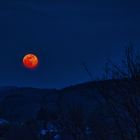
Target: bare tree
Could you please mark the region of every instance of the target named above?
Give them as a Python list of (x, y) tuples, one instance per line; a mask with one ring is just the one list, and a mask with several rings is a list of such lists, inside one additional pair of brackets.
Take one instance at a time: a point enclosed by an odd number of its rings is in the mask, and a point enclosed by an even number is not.
[[(125, 50), (125, 55), (123, 61), (122, 59), (123, 65), (122, 67), (116, 65), (111, 61), (109, 59), (108, 63), (110, 64), (110, 70), (112, 74), (112, 80), (115, 85), (114, 92), (122, 95), (123, 98), (124, 96), (124, 102), (121, 104), (120, 102), (116, 101), (114, 101), (114, 98), (110, 96), (107, 98), (106, 99), (109, 104), (116, 115), (117, 113), (119, 118), (120, 119), (124, 119), (115, 108), (115, 104), (122, 105), (125, 109), (125, 110), (131, 119), (131, 125), (128, 125), (132, 128), (133, 132), (131, 133), (132, 135), (132, 139), (135, 140), (139, 140), (140, 138), (140, 103), (139, 105), (140, 99), (140, 55), (137, 53), (136, 52), (132, 44), (130, 44)], [(100, 92), (103, 93), (103, 90)], [(122, 127), (121, 129), (123, 130)], [(117, 80), (114, 80), (115, 79)]]
[(107, 60), (109, 61), (105, 63), (108, 64), (108, 70), (109, 68), (108, 72), (106, 72), (106, 70), (105, 69), (105, 73), (108, 73), (112, 72), (112, 78), (118, 79), (125, 78), (136, 79), (134, 80), (140, 79), (140, 55), (136, 50), (132, 44), (129, 45), (129, 46), (125, 48), (124, 59), (123, 57), (121, 66), (119, 66), (115, 64), (110, 60)]

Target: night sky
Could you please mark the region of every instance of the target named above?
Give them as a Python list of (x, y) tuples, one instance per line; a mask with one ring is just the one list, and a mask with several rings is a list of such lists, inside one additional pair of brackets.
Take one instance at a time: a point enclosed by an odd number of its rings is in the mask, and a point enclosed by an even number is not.
[[(140, 42), (140, 0), (64, 0), (17, 0), (1, 0), (0, 3), (0, 86), (7, 86), (9, 85), (54, 88), (60, 88), (90, 80), (87, 74), (84, 70), (81, 64), (83, 61), (86, 62), (95, 80), (102, 75), (104, 64), (109, 57), (112, 61), (119, 64), (123, 49), (128, 43), (131, 40), (138, 49)], [(23, 67), (22, 62), (22, 57), (28, 53), (35, 53), (39, 58), (40, 63), (38, 68), (35, 70), (29, 70)]]

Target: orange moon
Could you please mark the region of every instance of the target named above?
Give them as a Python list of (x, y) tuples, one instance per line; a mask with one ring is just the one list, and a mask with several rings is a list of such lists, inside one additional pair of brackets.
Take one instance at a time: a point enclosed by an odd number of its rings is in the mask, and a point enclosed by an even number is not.
[(29, 69), (35, 69), (38, 65), (39, 61), (37, 56), (33, 54), (28, 54), (24, 56), (23, 61), (24, 66)]

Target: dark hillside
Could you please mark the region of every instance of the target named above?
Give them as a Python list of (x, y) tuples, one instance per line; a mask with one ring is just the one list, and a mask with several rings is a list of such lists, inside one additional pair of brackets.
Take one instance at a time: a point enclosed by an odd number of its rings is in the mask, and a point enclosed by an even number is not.
[[(70, 138), (74, 134), (75, 137), (81, 137), (77, 140), (82, 140), (83, 137), (87, 137), (85, 133), (91, 133), (91, 140), (95, 139), (104, 140), (126, 140), (130, 139), (131, 140), (135, 137), (137, 138), (139, 134), (140, 118), (140, 81), (138, 80), (136, 81), (132, 80), (124, 79), (122, 80), (109, 80), (97, 82), (90, 82), (68, 87), (60, 90), (34, 89), (36, 88), (8, 88), (0, 91), (0, 99), (1, 97), (0, 106), (0, 117), (8, 121), (12, 124), (25, 124), (29, 127), (25, 122), (30, 122), (38, 128), (37, 132), (38, 134), (40, 129), (50, 129), (48, 124), (52, 123), (56, 128), (58, 132), (57, 133), (62, 135), (63, 136), (68, 133)], [(99, 135), (102, 134), (102, 137)]]

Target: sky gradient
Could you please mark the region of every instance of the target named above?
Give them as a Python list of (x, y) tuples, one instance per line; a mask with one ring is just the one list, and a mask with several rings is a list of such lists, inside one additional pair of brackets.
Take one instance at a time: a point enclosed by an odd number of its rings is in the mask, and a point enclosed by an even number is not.
[[(102, 76), (104, 64), (108, 58), (112, 59), (115, 63), (119, 64), (123, 49), (128, 43), (131, 40), (137, 48), (139, 48), (140, 42), (140, 2), (137, 0), (132, 1), (128, 0), (94, 0), (50, 0), (46, 2), (45, 0), (7, 0), (3, 1), (0, 1), (0, 85), (3, 86), (11, 85), (40, 87), (53, 88), (60, 88), (74, 84), (84, 82), (90, 80), (87, 74), (84, 70), (81, 64), (83, 61), (87, 63), (87, 65), (95, 79)], [(28, 53), (35, 53), (39, 58), (40, 63), (38, 68), (35, 70), (28, 70), (23, 67), (22, 62), (22, 57)]]

